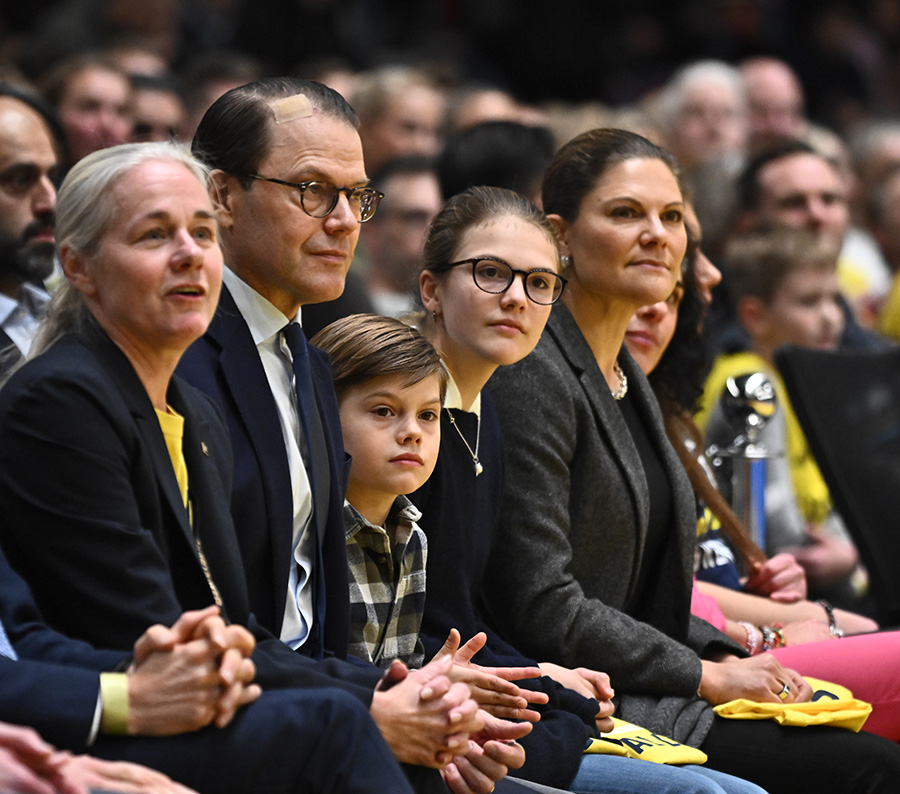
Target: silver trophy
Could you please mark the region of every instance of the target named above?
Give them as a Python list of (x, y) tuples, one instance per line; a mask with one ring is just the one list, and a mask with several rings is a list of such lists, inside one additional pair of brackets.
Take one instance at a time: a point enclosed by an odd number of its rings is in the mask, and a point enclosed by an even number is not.
[(722, 413), (731, 431), (731, 442), (725, 447), (713, 445), (706, 452), (715, 465), (721, 465), (723, 458), (731, 461), (731, 500), (732, 508), (748, 529), (751, 537), (760, 548), (766, 549), (765, 497), (767, 461), (771, 456), (761, 440), (762, 429), (777, 410), (777, 400), (773, 384), (765, 373), (757, 372), (727, 379), (721, 401)]

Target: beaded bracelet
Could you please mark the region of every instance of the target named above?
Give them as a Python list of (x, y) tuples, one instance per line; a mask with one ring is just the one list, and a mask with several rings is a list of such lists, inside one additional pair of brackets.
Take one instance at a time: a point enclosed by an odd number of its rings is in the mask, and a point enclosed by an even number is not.
[(834, 609), (828, 601), (824, 600), (818, 600), (815, 603), (821, 606), (827, 613), (829, 624), (829, 633), (832, 637), (839, 638), (844, 637), (844, 632), (837, 625)]
[(787, 644), (783, 630), (784, 628), (783, 624), (779, 623), (775, 623), (772, 627), (773, 633), (775, 636), (775, 641), (774, 648), (779, 648), (786, 647)]
[(787, 644), (783, 629), (783, 624), (777, 623), (772, 626), (759, 626), (762, 636), (762, 651), (764, 652), (775, 649), (785, 647)]
[(744, 621), (739, 621), (738, 624), (746, 631), (747, 639), (744, 645), (744, 649), (748, 652), (751, 657), (758, 653), (758, 642), (756, 628), (751, 623)]

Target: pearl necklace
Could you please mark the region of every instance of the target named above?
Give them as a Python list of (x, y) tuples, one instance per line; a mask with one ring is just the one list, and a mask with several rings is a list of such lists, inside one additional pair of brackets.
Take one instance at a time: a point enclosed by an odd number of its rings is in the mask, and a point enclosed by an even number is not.
[(628, 390), (628, 380), (626, 376), (619, 365), (618, 360), (614, 364), (614, 372), (620, 382), (620, 388), (616, 391), (609, 390), (614, 399), (618, 401), (624, 398)]
[(474, 466), (475, 476), (478, 477), (483, 471), (483, 466), (479, 459), (478, 454), (480, 443), (480, 416), (477, 417), (476, 424), (476, 441), (475, 450), (473, 451), (457, 424), (453, 414), (451, 410), (447, 409), (447, 414), (450, 422), (453, 426), (461, 439), (472, 458)]

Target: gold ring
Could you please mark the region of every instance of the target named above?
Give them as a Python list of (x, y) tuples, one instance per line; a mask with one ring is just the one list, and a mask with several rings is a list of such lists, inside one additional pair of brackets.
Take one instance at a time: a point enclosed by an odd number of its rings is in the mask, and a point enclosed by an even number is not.
[(790, 687), (786, 682), (783, 686), (782, 690), (778, 693), (778, 697), (783, 701), (790, 695)]

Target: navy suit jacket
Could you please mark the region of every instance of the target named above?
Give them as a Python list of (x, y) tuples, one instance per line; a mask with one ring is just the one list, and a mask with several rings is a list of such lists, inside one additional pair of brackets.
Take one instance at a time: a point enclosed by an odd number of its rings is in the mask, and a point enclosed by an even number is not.
[(228, 620), (248, 626), (259, 642), (253, 658), (263, 687), (306, 686), (342, 686), (367, 703), (380, 674), (336, 660), (316, 661), (296, 654), (258, 625), (250, 612), (241, 562), (228, 508), (231, 460), (227, 431), (209, 399), (174, 377), (166, 399), (185, 419), (183, 448), (187, 466), (194, 521), (189, 522), (158, 420), (146, 392), (128, 359), (98, 328), (83, 336), (68, 336), (16, 372), (0, 392), (0, 513), (4, 518), (0, 541), (11, 564), (26, 579), (47, 622), (58, 630), (101, 647), (128, 648), (153, 623), (172, 624), (184, 610), (205, 607), (214, 601), (195, 543), (194, 532), (199, 537)]
[(33, 726), (51, 743), (78, 751), (85, 749), (93, 721), (99, 690), (99, 672), (112, 669), (127, 657), (125, 653), (110, 651), (99, 651), (85, 643), (70, 639), (48, 628), (41, 620), (31, 594), (24, 582), (11, 568), (0, 551), (0, 619), (19, 658), (18, 662), (0, 656), (0, 721)]
[[(183, 357), (177, 373), (209, 396), (224, 415), (230, 434), (235, 461), (231, 509), (247, 577), (251, 607), (261, 624), (278, 636), (282, 625), (292, 551), (293, 510), (288, 462), (276, 405), (250, 331), (228, 290), (223, 288), (218, 310), (205, 336), (195, 342)], [(314, 501), (319, 543), (319, 559), (316, 566), (318, 641), (308, 642), (300, 651), (315, 656), (324, 651), (342, 657), (346, 656), (349, 625), (349, 593), (343, 515), (343, 504), (350, 458), (345, 454), (329, 359), (323, 352), (311, 346), (309, 350), (314, 391), (328, 451), (328, 478), (315, 477)]]

